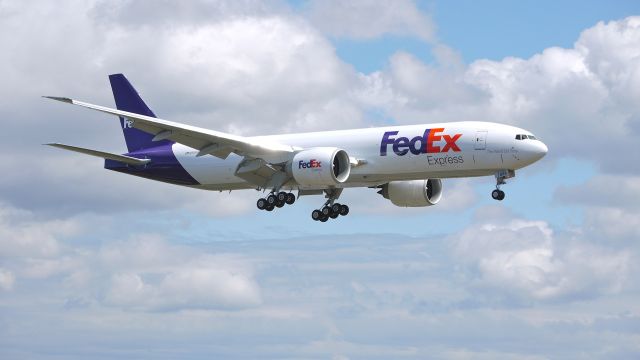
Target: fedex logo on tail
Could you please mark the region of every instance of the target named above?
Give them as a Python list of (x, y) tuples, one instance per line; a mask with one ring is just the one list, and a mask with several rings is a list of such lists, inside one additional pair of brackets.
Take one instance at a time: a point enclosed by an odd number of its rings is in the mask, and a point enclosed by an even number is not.
[(398, 134), (398, 131), (391, 131), (385, 132), (382, 138), (380, 148), (380, 156), (386, 156), (390, 144), (394, 153), (399, 156), (403, 156), (409, 152), (415, 155), (430, 153), (445, 153), (450, 151), (457, 152), (461, 151), (456, 142), (463, 134), (456, 134), (452, 135), (444, 134), (440, 134), (446, 129), (442, 128), (436, 128), (432, 129), (426, 129), (422, 136), (417, 136), (411, 139), (404, 137), (393, 137)]
[(312, 159), (308, 162), (302, 161), (304, 160), (299, 161), (299, 169), (308, 168), (320, 168), (321, 166), (321, 162), (316, 160), (317, 159)]

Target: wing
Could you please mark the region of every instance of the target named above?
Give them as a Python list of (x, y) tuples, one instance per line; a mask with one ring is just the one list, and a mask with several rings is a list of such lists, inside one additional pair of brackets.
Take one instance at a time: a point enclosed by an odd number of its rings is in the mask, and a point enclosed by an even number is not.
[(168, 139), (195, 149), (199, 150), (198, 156), (209, 154), (224, 159), (232, 152), (245, 157), (262, 159), (270, 163), (279, 163), (290, 159), (296, 149), (291, 146), (282, 144), (255, 140), (249, 138), (197, 127), (129, 112), (87, 103), (63, 97), (44, 96), (47, 98), (87, 108), (127, 119), (124, 126), (130, 126), (154, 135), (153, 141)]

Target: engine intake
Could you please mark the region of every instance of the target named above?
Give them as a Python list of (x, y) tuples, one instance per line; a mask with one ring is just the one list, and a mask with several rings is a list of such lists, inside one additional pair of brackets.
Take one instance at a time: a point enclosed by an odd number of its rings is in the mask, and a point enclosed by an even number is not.
[(401, 207), (419, 207), (435, 205), (440, 201), (442, 194), (442, 184), (440, 179), (429, 179), (425, 180), (395, 181), (383, 185), (379, 193), (384, 197), (389, 200), (395, 205)]
[(294, 179), (299, 184), (301, 188), (323, 188), (329, 186), (333, 186), (345, 182), (348, 178), (350, 174), (350, 162), (348, 154), (344, 150), (330, 147), (319, 147), (298, 152), (293, 158), (291, 165), (291, 172)]

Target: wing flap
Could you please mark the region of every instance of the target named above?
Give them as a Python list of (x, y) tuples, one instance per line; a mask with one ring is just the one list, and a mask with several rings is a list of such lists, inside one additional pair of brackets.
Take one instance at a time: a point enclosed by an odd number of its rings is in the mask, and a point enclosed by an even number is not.
[(90, 149), (57, 143), (50, 143), (46, 145), (62, 149), (80, 153), (101, 158), (113, 160), (131, 165), (138, 166), (146, 164), (151, 161), (148, 159), (140, 159), (128, 156), (111, 153)]

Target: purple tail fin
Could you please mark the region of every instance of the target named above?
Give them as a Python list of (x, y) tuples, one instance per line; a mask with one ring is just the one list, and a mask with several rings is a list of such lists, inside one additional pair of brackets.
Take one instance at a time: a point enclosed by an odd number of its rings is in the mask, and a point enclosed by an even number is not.
[[(147, 116), (156, 117), (152, 111), (144, 102), (134, 88), (123, 74), (111, 74), (109, 77), (117, 109)], [(139, 150), (162, 145), (171, 144), (174, 142), (168, 140), (152, 141), (154, 135), (141, 131), (130, 126), (128, 120), (120, 117), (120, 120), (129, 154), (130, 153)]]

